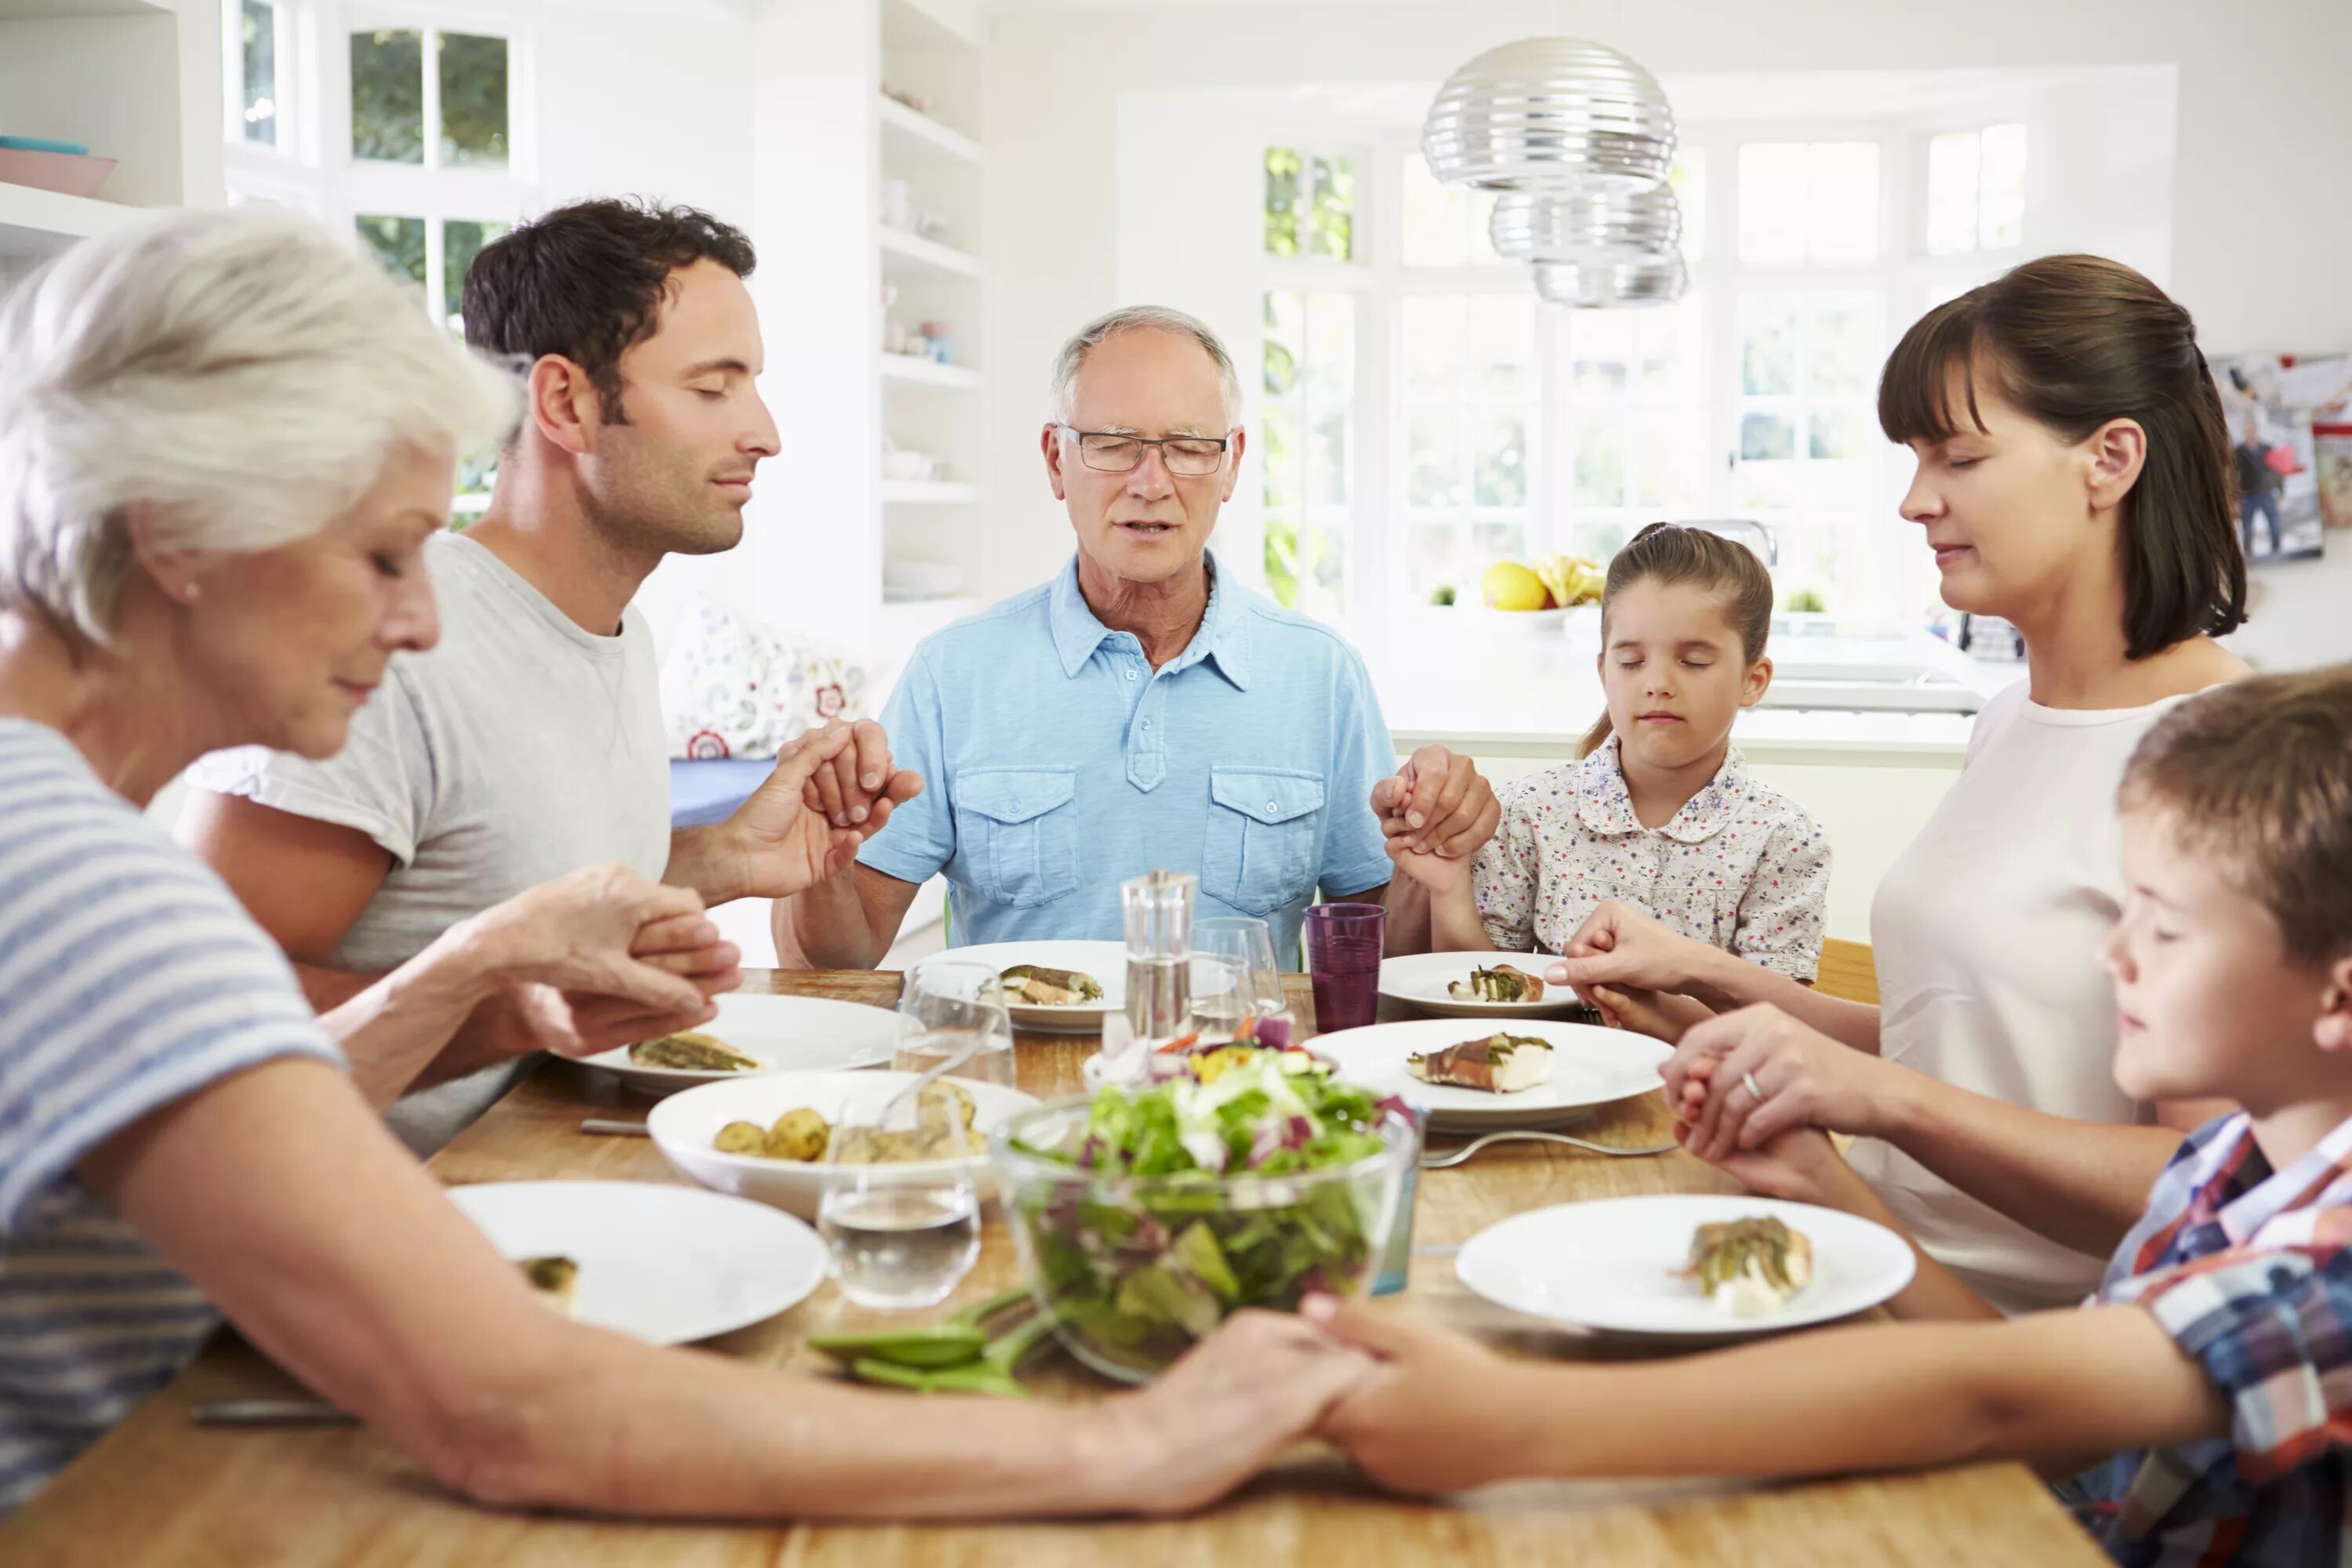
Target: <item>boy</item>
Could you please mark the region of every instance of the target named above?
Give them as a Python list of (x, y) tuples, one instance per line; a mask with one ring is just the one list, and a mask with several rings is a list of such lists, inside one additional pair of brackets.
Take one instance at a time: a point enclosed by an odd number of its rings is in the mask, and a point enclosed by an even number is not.
[[(1423, 1492), (1527, 1475), (1813, 1474), (2018, 1457), (2074, 1481), (2063, 1489), (2112, 1556), (2125, 1565), (2339, 1563), (2352, 1462), (2352, 666), (2218, 687), (2167, 715), (2135, 752), (2121, 791), (2129, 900), (2102, 956), (2116, 984), (2118, 1084), (2142, 1100), (2227, 1097), (2244, 1108), (2190, 1134), (2154, 1187), (2144, 1216), (2116, 1250), (2099, 1292), (2081, 1309), (2003, 1320), (1928, 1258), (1891, 1310), (1910, 1321), (1811, 1333), (1694, 1361), (1529, 1368), (1438, 1331), (1349, 1303), (1310, 1301), (1307, 1314), (1389, 1363), (1328, 1417), (1326, 1432), (1378, 1479)], [(1726, 1164), (1746, 1182), (1885, 1221), (1885, 1211), (1818, 1131), (1802, 1130)]]

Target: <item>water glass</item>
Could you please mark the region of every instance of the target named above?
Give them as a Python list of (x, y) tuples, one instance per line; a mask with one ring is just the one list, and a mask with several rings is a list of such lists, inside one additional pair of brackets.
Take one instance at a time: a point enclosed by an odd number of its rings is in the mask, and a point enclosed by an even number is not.
[(1305, 913), (1306, 951), (1315, 1005), (1317, 1031), (1325, 1034), (1373, 1023), (1378, 1003), (1378, 980), (1385, 937), (1385, 909), (1381, 905), (1359, 903), (1329, 903), (1308, 907)]
[(833, 1166), (817, 1214), (817, 1229), (828, 1250), (832, 1271), (843, 1297), (861, 1307), (889, 1310), (933, 1307), (950, 1296), (977, 1259), (982, 1243), (979, 1205), (975, 1184), (966, 1176), (916, 1177), (888, 1166)]
[(1244, 1018), (1288, 1018), (1288, 1008), (1268, 922), (1253, 917), (1213, 917), (1193, 921), (1191, 985), (1192, 1028), (1205, 1039), (1229, 1038)]
[(1119, 884), (1127, 961), (1125, 1012), (1132, 1037), (1148, 1041), (1164, 1041), (1184, 1031), (1190, 1016), (1190, 958), (1197, 879), (1192, 875), (1156, 869)]
[(948, 1075), (1013, 1087), (1015, 1079), (1011, 1024), (999, 974), (992, 966), (947, 956), (923, 961), (908, 973), (898, 1007), (898, 1039), (891, 1065), (899, 1071), (920, 1072), (963, 1054), (965, 1059), (948, 1069)]

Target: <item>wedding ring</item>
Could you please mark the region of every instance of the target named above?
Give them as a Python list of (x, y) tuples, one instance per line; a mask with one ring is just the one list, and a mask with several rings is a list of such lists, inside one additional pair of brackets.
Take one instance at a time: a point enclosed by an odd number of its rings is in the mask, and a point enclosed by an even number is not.
[(1751, 1071), (1743, 1072), (1741, 1083), (1751, 1096), (1752, 1100), (1759, 1104), (1765, 1097)]

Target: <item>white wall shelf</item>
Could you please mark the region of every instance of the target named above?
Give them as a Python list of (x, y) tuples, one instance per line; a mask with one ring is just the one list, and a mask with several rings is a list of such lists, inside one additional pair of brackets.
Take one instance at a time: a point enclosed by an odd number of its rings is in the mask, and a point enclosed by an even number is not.
[(971, 138), (921, 112), (887, 97), (881, 98), (877, 107), (880, 124), (885, 134), (886, 144), (918, 152), (938, 152), (976, 165), (985, 161), (982, 147)]
[(147, 14), (175, 11), (172, 0), (0, 0), (0, 21), (11, 21)]
[(879, 357), (880, 373), (886, 380), (910, 384), (977, 393), (984, 386), (984, 379), (979, 372), (969, 367), (942, 363), (918, 356), (884, 353)]
[(73, 196), (16, 184), (0, 183), (0, 255), (45, 257), (80, 239), (108, 231), (136, 217), (144, 209), (89, 198)]
[(879, 486), (879, 498), (887, 505), (953, 505), (976, 504), (983, 498), (982, 487), (974, 483), (952, 481), (886, 481)]
[(977, 279), (984, 275), (980, 258), (966, 252), (909, 232), (885, 226), (877, 226), (877, 240), (882, 251), (883, 271), (886, 277), (912, 272), (945, 273)]

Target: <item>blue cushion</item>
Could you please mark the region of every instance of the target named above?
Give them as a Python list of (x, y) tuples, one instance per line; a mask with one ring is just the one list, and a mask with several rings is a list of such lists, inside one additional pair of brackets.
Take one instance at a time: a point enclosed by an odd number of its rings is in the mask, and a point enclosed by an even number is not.
[(715, 824), (726, 818), (770, 776), (775, 766), (774, 759), (723, 759), (716, 760), (671, 760), (670, 770), (673, 828)]

